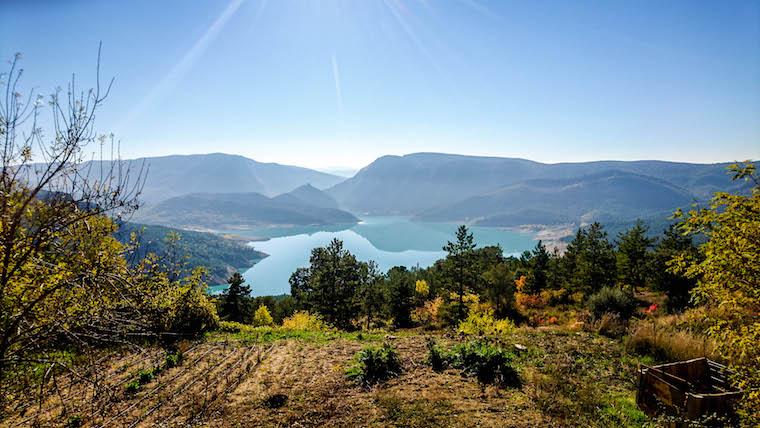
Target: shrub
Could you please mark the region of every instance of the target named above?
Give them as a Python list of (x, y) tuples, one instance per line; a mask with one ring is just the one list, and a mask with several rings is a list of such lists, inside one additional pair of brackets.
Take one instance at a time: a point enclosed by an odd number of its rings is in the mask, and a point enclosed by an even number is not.
[(515, 300), (518, 307), (522, 309), (541, 309), (547, 307), (547, 302), (543, 296), (539, 294), (528, 294), (517, 292), (519, 293), (515, 293)]
[(232, 321), (220, 321), (218, 325), (218, 330), (227, 333), (234, 333), (249, 332), (253, 330), (252, 326)]
[(433, 342), (428, 343), (429, 355), (428, 361), (434, 370), (439, 371), (449, 366), (461, 369), (463, 375), (476, 377), (480, 385), (492, 384), (502, 387), (520, 387), (521, 383), (518, 373), (511, 363), (515, 355), (497, 345), (492, 344), (487, 341), (473, 341), (468, 343), (455, 345), (449, 352), (445, 352)]
[(129, 382), (125, 385), (125, 392), (128, 394), (133, 394), (137, 393), (140, 390), (141, 386), (140, 381), (135, 379)]
[(600, 319), (605, 313), (613, 313), (618, 315), (622, 319), (629, 319), (635, 313), (636, 307), (636, 302), (630, 294), (618, 288), (604, 287), (598, 292), (589, 297), (588, 306), (594, 319)]
[(515, 327), (511, 321), (506, 319), (498, 319), (494, 318), (494, 312), (491, 308), (483, 311), (476, 311), (471, 309), (467, 318), (459, 323), (458, 332), (469, 335), (504, 335), (512, 333)]
[(155, 378), (153, 369), (144, 369), (146, 370), (141, 370), (138, 374), (138, 381), (141, 386), (150, 382)]
[(273, 326), (273, 319), (266, 305), (261, 305), (255, 312), (253, 318), (253, 325), (256, 327), (269, 326)]
[(355, 355), (353, 364), (347, 369), (346, 374), (348, 378), (365, 386), (369, 386), (397, 376), (401, 373), (401, 362), (395, 349), (386, 343), (381, 347), (366, 347), (360, 351)]
[(621, 338), (626, 332), (627, 326), (627, 322), (621, 319), (619, 315), (615, 313), (605, 313), (597, 320), (591, 324), (591, 330), (601, 335), (613, 338)]
[(170, 352), (165, 355), (164, 363), (164, 367), (168, 369), (169, 368), (173, 368), (179, 366), (184, 358), (182, 352)]
[(433, 328), (440, 325), (440, 319), (439, 310), (443, 303), (443, 299), (441, 297), (437, 297), (433, 300), (424, 302), (422, 307), (415, 308), (411, 315), (412, 321), (427, 328)]
[(446, 351), (441, 348), (434, 340), (430, 339), (427, 344), (428, 350), (428, 362), (431, 366), (434, 371), (439, 372), (443, 370), (447, 367), (448, 363), (447, 359), (448, 357)]
[(289, 330), (308, 331), (326, 331), (330, 330), (329, 325), (324, 322), (318, 315), (314, 315), (304, 311), (298, 311), (291, 316), (284, 319), (282, 327)]

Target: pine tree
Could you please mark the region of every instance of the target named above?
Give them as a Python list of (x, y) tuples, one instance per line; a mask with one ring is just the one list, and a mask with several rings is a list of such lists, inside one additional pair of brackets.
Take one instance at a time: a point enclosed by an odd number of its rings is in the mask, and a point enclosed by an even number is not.
[(245, 315), (246, 302), (251, 291), (250, 287), (245, 284), (245, 280), (239, 272), (235, 272), (227, 281), (230, 286), (223, 292), (222, 299), (223, 301), (221, 307), (224, 318), (230, 321), (243, 322)]
[(668, 312), (679, 312), (687, 307), (689, 303), (691, 290), (696, 286), (696, 279), (671, 271), (672, 260), (677, 257), (684, 257), (690, 260), (699, 260), (698, 251), (690, 236), (680, 233), (677, 225), (672, 224), (663, 233), (663, 237), (652, 254), (652, 274), (653, 284), (655, 288), (666, 293), (668, 297)]
[(456, 293), (458, 307), (455, 315), (457, 321), (464, 319), (466, 316), (464, 301), (464, 295), (472, 290), (475, 280), (473, 270), (473, 253), (476, 246), (473, 235), (465, 225), (460, 225), (456, 233), (456, 242), (449, 241), (443, 248), (448, 254), (444, 263), (444, 275), (451, 290)]
[(636, 288), (644, 286), (649, 276), (651, 256), (650, 250), (657, 240), (648, 237), (648, 228), (641, 220), (637, 220), (634, 226), (625, 232), (620, 234), (617, 241), (618, 251), (617, 265), (619, 270), (621, 280), (623, 284), (631, 286), (635, 292)]

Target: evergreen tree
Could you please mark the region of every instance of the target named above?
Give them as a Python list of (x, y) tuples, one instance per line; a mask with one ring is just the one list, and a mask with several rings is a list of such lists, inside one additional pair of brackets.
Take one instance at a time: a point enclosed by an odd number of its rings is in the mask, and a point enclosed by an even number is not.
[(449, 241), (442, 249), (448, 253), (443, 265), (444, 277), (449, 287), (457, 296), (457, 309), (455, 315), (455, 321), (463, 320), (466, 316), (466, 312), (464, 302), (464, 294), (471, 292), (476, 281), (473, 266), (473, 255), (476, 245), (474, 242), (474, 238), (465, 225), (460, 225), (456, 233), (456, 242)]
[(379, 272), (376, 264), (373, 260), (366, 264), (366, 269), (365, 278), (360, 289), (361, 311), (365, 318), (365, 327), (369, 329), (374, 318), (381, 316), (383, 308), (387, 300), (387, 295), (383, 281), (383, 277)]
[(495, 313), (497, 317), (505, 317), (512, 311), (515, 299), (514, 296), (515, 291), (514, 274), (507, 261), (494, 265), (482, 275), (488, 284), (485, 291), (485, 296), (487, 300), (493, 304)]
[(359, 292), (363, 287), (367, 277), (367, 268), (366, 263), (359, 262), (353, 254), (343, 248), (343, 242), (334, 238), (328, 246), (312, 249), (309, 268), (300, 268), (293, 273), (289, 281), (291, 286), (291, 293), (301, 309), (311, 310), (318, 313), (328, 322), (340, 328), (349, 329), (353, 328), (352, 321), (359, 315), (361, 307), (359, 299)]
[(607, 238), (607, 234), (600, 223), (596, 222), (589, 226), (583, 234), (582, 243), (574, 260), (575, 270), (574, 274), (576, 282), (585, 293), (595, 292), (605, 287), (610, 287), (614, 285), (617, 277), (616, 256), (613, 247)]
[(617, 264), (621, 280), (623, 284), (631, 286), (635, 292), (636, 288), (644, 286), (649, 276), (651, 255), (650, 250), (656, 241), (648, 237), (648, 228), (641, 220), (637, 220), (634, 226), (625, 232), (620, 234), (617, 241), (618, 251)]
[(687, 307), (689, 303), (691, 290), (696, 286), (696, 279), (672, 271), (671, 266), (673, 259), (679, 256), (692, 260), (699, 260), (698, 251), (692, 240), (691, 236), (680, 234), (677, 225), (672, 224), (663, 232), (663, 237), (657, 246), (652, 257), (652, 268), (653, 284), (655, 288), (666, 293), (668, 297), (668, 311), (673, 312), (679, 312)]
[(390, 269), (386, 276), (385, 283), (385, 287), (387, 291), (387, 302), (388, 314), (393, 320), (394, 327), (401, 328), (411, 326), (411, 312), (414, 306), (414, 301), (415, 285), (414, 276), (403, 266), (397, 266)]
[(245, 280), (239, 272), (235, 272), (226, 282), (230, 285), (222, 294), (222, 301), (221, 310), (223, 318), (230, 321), (241, 322), (245, 319), (247, 304), (251, 290), (249, 286), (245, 284)]
[(550, 256), (540, 239), (531, 254), (529, 281), (528, 284), (531, 293), (538, 293), (546, 288), (548, 283), (548, 275)]

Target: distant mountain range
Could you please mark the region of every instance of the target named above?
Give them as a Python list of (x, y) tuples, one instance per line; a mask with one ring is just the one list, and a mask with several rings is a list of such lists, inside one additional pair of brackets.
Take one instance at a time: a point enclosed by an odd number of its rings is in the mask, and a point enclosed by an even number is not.
[(522, 159), (468, 156), (431, 153), (417, 153), (404, 156), (384, 156), (361, 170), (353, 177), (328, 189), (342, 207), (356, 213), (379, 215), (411, 215), (422, 221), (459, 221), (494, 226), (512, 226), (530, 224), (578, 223), (599, 220), (625, 220), (648, 216), (665, 217), (675, 208), (687, 206), (696, 201), (705, 201), (717, 190), (737, 191), (747, 187), (747, 183), (731, 181), (726, 169), (729, 164), (693, 164), (658, 161), (609, 161), (574, 163), (545, 164)]
[(269, 225), (319, 225), (355, 223), (358, 215), (406, 215), (422, 221), (455, 222), (492, 226), (578, 224), (593, 221), (626, 222), (636, 218), (666, 218), (674, 209), (709, 199), (715, 191), (741, 191), (748, 188), (747, 183), (731, 181), (725, 164), (697, 164), (657, 161), (610, 161), (546, 164), (523, 159), (424, 153), (380, 157), (348, 179), (300, 167), (258, 162), (241, 156), (214, 153), (205, 155), (171, 156), (126, 161), (133, 169), (144, 163), (150, 168), (141, 198), (145, 205), (134, 215), (137, 222), (184, 228), (242, 228)]
[(271, 198), (258, 193), (195, 193), (174, 197), (139, 210), (135, 215), (135, 220), (147, 224), (157, 224), (183, 228), (238, 229), (270, 225), (310, 225), (353, 224), (359, 220), (353, 215), (337, 208), (337, 203), (327, 194), (309, 185), (304, 185), (290, 192)]
[[(255, 192), (269, 197), (291, 191), (305, 184), (309, 184), (320, 189), (325, 189), (345, 180), (345, 178), (305, 168), (274, 163), (262, 163), (242, 156), (218, 153), (198, 155), (178, 155), (159, 157), (142, 158), (126, 161), (126, 166), (131, 167), (133, 176), (143, 164), (150, 169), (140, 199), (149, 206), (172, 197), (195, 193), (244, 193)], [(93, 162), (92, 171), (97, 171), (100, 166), (98, 162)]]

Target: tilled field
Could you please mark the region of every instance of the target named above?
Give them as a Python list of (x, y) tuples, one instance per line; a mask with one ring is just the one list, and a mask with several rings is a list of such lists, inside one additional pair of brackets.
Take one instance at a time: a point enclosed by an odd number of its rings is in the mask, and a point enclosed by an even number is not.
[[(354, 353), (368, 344), (364, 341), (340, 339), (318, 342), (293, 339), (251, 344), (229, 341), (196, 343), (188, 349), (180, 366), (165, 370), (132, 394), (125, 393), (124, 385), (141, 370), (159, 362), (164, 355), (157, 350), (103, 360), (98, 368), (103, 384), (98, 390), (88, 383), (68, 378), (41, 402), (30, 399), (25, 411), (20, 411), (4, 422), (10, 426), (65, 426), (74, 414), (87, 426), (117, 427), (190, 426), (240, 427), (269, 426), (480, 426), (484, 427), (585, 426), (595, 419), (595, 406), (566, 408), (563, 404), (583, 399), (572, 395), (591, 393), (582, 389), (560, 389), (545, 380), (559, 367), (564, 367), (567, 385), (591, 383), (594, 389), (630, 400), (633, 395), (633, 366), (621, 363), (620, 345), (608, 339), (586, 334), (531, 331), (514, 338), (530, 347), (518, 362), (524, 385), (515, 389), (482, 388), (474, 379), (462, 376), (456, 369), (436, 373), (427, 364), (426, 333), (402, 334), (391, 339), (404, 362), (402, 375), (372, 389), (363, 389), (346, 380), (344, 372)], [(582, 411), (593, 412), (586, 415), (574, 413)]]

